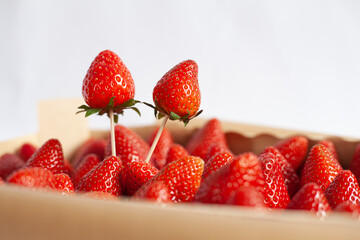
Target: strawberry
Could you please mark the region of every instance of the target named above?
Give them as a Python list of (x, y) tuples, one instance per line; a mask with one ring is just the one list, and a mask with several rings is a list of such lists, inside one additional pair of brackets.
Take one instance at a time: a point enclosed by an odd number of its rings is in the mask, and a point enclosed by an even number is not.
[(346, 212), (351, 213), (353, 217), (358, 218), (360, 217), (360, 205), (356, 204), (349, 200), (347, 200), (337, 205), (334, 210), (338, 212)]
[(292, 197), (298, 189), (299, 187), (300, 181), (298, 176), (295, 171), (291, 165), (282, 155), (279, 151), (279, 150), (273, 147), (268, 147), (264, 149), (263, 153), (271, 153), (273, 154), (277, 157), (282, 176), (287, 190), (290, 197)]
[(166, 163), (166, 165), (181, 158), (183, 158), (189, 156), (189, 155), (185, 148), (182, 146), (178, 144), (174, 143), (170, 148), (167, 154)]
[(207, 177), (213, 172), (217, 170), (223, 166), (229, 163), (233, 160), (233, 155), (227, 152), (222, 152), (224, 153), (220, 153), (211, 158), (205, 163), (204, 170), (202, 177), (203, 180)]
[(73, 193), (75, 192), (73, 183), (68, 175), (64, 173), (59, 173), (61, 174), (55, 174), (55, 189), (61, 192), (66, 195), (69, 194)]
[(143, 191), (151, 184), (156, 181), (160, 181), (164, 183), (168, 189), (170, 193), (171, 197), (171, 201), (176, 202), (189, 202), (193, 200), (196, 193), (200, 185), (201, 180), (201, 176), (203, 172), (204, 167), (204, 163), (202, 159), (193, 156), (189, 156), (175, 161), (167, 165), (159, 171), (159, 173), (141, 187), (138, 191)]
[(113, 52), (109, 50), (106, 50), (99, 53), (98, 55), (91, 64), (83, 81), (82, 92), (85, 101), (89, 106), (91, 108), (106, 108), (113, 97), (114, 99), (114, 106), (120, 105), (133, 98), (135, 93), (135, 88), (133, 79), (129, 71), (121, 59)]
[(358, 184), (356, 178), (350, 170), (343, 170), (335, 177), (334, 181), (331, 182), (325, 191), (326, 198), (327, 198), (332, 208), (334, 208), (338, 205), (345, 201), (350, 201), (356, 204), (360, 204), (360, 189)]
[(24, 161), (14, 154), (10, 154), (9, 153), (2, 155), (0, 158), (0, 177), (4, 179), (5, 179), (13, 172), (21, 168), (25, 165)]
[(296, 137), (289, 138), (281, 141), (276, 144), (275, 146), (285, 158), (293, 167), (295, 171), (297, 170), (304, 160), (306, 156), (308, 149), (308, 139), (304, 137), (300, 136), (294, 136)]
[(41, 146), (31, 157), (27, 162), (25, 166), (26, 167), (41, 167), (49, 169), (52, 173), (56, 174), (59, 173), (63, 173), (65, 170), (64, 157), (62, 147), (60, 142), (56, 139), (50, 139)]
[(318, 184), (314, 183), (311, 182), (304, 185), (294, 196), (289, 204), (287, 208), (289, 209), (306, 210), (310, 211), (316, 214), (316, 215), (320, 217), (325, 216), (327, 212), (331, 210), (331, 208), (327, 200), (323, 191)]
[(265, 152), (259, 156), (259, 160), (260, 160), (265, 182), (266, 182), (263, 193), (265, 198), (265, 204), (272, 208), (286, 208), (290, 201), (290, 197), (289, 196), (282, 176), (281, 171), (279, 164), (278, 159), (275, 155), (269, 152)]
[(37, 148), (33, 145), (30, 143), (25, 143), (18, 149), (17, 153), (20, 158), (25, 162), (27, 162), (30, 157), (36, 152)]
[(187, 145), (186, 148), (190, 155), (198, 156), (203, 159), (206, 159), (209, 148), (210, 147), (215, 143), (216, 143), (227, 148), (227, 145), (225, 136), (222, 130), (220, 121), (217, 119), (212, 119), (206, 123), (203, 127), (193, 134), (193, 135)]
[(339, 158), (335, 147), (334, 143), (329, 140), (324, 140), (322, 141), (321, 141), (317, 144), (321, 144), (328, 148), (328, 149), (333, 156), (334, 159), (339, 162)]
[(208, 149), (207, 156), (206, 155), (205, 162), (206, 162), (211, 158), (220, 153), (227, 152), (230, 154), (231, 154), (230, 150), (224, 145), (216, 142), (217, 143), (212, 144)]
[(45, 168), (37, 167), (28, 167), (30, 168), (25, 168), (18, 170), (14, 172), (10, 175), (8, 176), (7, 181), (9, 183), (20, 185), (30, 188), (38, 188), (53, 189), (55, 186), (55, 177), (53, 173), (49, 170)]
[[(154, 166), (160, 169), (164, 166), (166, 165), (166, 160), (167, 154), (170, 148), (173, 143), (173, 139), (171, 134), (170, 131), (165, 128), (164, 128), (154, 151), (150, 161), (151, 161)], [(151, 135), (149, 141), (149, 145), (153, 145), (152, 144), (159, 129), (158, 127)]]
[(333, 156), (327, 148), (323, 145), (318, 144), (313, 146), (305, 162), (301, 178), (301, 187), (310, 182), (315, 182), (322, 188), (323, 192), (335, 178), (338, 173), (342, 170), (338, 162), (334, 160)]
[(105, 148), (107, 144), (107, 141), (103, 139), (98, 139), (90, 138), (81, 145), (77, 151), (75, 157), (72, 162), (74, 167), (76, 168), (80, 163), (83, 159), (86, 156), (90, 154), (96, 154), (100, 160), (101, 161), (104, 159), (105, 155)]
[(82, 178), (77, 186), (76, 190), (86, 192), (93, 191), (97, 191), (106, 192), (117, 196), (121, 194), (121, 187), (120, 182), (123, 169), (120, 158), (114, 156), (106, 158), (90, 171)]
[(232, 197), (227, 201), (227, 204), (234, 205), (250, 207), (262, 208), (266, 208), (267, 207), (264, 202), (264, 198), (263, 194), (254, 187), (252, 186), (240, 186), (234, 193)]
[[(115, 125), (115, 140), (117, 157), (118, 155), (125, 166), (129, 162), (139, 160), (144, 161), (146, 157), (149, 150), (148, 144), (139, 136), (131, 130), (121, 125)], [(110, 139), (109, 137), (105, 152), (106, 156), (111, 156), (111, 146)]]
[(160, 112), (161, 114), (170, 116), (170, 119), (175, 120), (180, 119), (186, 123), (191, 119), (202, 112), (198, 112), (201, 99), (198, 81), (198, 67), (195, 61), (191, 60), (187, 60), (180, 63), (167, 72), (157, 83), (153, 90), (153, 100), (156, 106), (156, 110)]
[(69, 176), (72, 180), (74, 176), (74, 169), (71, 163), (66, 159), (64, 159), (64, 173), (68, 175), (69, 175)]
[(0, 177), (0, 185), (4, 184), (5, 183), (3, 179)]
[(356, 177), (359, 184), (360, 180), (360, 143), (356, 145), (355, 151), (350, 165), (350, 169)]
[(265, 183), (263, 178), (263, 174), (261, 170), (261, 164), (258, 158), (255, 154), (251, 153), (245, 153), (241, 155), (236, 157), (229, 163), (225, 165), (205, 178), (195, 196), (195, 201), (199, 202), (208, 203), (225, 204), (238, 188), (242, 186), (254, 186), (257, 190), (261, 191), (261, 189), (265, 187)]
[(142, 188), (141, 191), (137, 191), (134, 196), (135, 199), (146, 199), (160, 203), (166, 203), (171, 202), (171, 196), (166, 184), (160, 181), (155, 181), (150, 184), (145, 187), (147, 188)]
[(100, 161), (99, 157), (95, 154), (90, 154), (86, 156), (85, 156), (78, 166), (76, 167), (74, 175), (74, 180), (73, 182), (75, 186), (78, 186), (78, 184), (83, 177), (85, 175), (92, 169), (100, 163)]
[(134, 194), (142, 185), (148, 181), (157, 174), (158, 174), (159, 170), (153, 166), (149, 164), (142, 161), (132, 161), (134, 162), (129, 162), (127, 166), (125, 166), (124, 174), (126, 174), (125, 178), (126, 178), (124, 183), (123, 186), (124, 191), (125, 189), (126, 194), (130, 196)]

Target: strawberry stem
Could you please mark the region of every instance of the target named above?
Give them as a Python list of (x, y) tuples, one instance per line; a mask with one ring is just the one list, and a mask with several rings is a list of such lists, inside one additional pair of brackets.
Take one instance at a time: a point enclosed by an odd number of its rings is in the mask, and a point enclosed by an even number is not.
[(157, 133), (153, 142), (146, 158), (145, 161), (147, 163), (149, 162), (154, 151), (159, 140), (166, 123), (169, 118), (169, 117), (167, 114), (164, 118), (162, 123)]
[(112, 109), (110, 110), (109, 111), (110, 124), (111, 140), (111, 148), (112, 156), (116, 156), (115, 138), (114, 123), (114, 113)]

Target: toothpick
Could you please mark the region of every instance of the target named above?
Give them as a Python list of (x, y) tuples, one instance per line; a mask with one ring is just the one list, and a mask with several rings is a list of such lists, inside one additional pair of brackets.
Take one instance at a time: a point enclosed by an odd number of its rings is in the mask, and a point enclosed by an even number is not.
[(110, 110), (109, 112), (110, 122), (110, 126), (111, 130), (110, 128), (111, 136), (111, 148), (112, 156), (116, 156), (116, 151), (115, 138), (114, 121), (114, 115), (113, 110)]

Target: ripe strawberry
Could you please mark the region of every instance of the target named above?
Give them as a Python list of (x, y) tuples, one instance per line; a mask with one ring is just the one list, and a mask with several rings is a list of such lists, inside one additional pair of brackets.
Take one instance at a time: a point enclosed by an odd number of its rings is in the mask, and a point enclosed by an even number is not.
[(117, 106), (133, 98), (135, 93), (135, 88), (133, 79), (128, 69), (119, 57), (113, 52), (109, 50), (106, 50), (99, 53), (99, 55), (95, 58), (87, 72), (87, 73), (83, 82), (82, 92), (85, 102), (92, 108), (105, 108), (109, 103), (112, 97), (114, 97), (114, 106)]
[(4, 184), (5, 183), (3, 179), (0, 177), (0, 185)]
[(356, 204), (349, 200), (347, 200), (337, 205), (334, 210), (338, 212), (346, 212), (351, 213), (353, 217), (358, 218), (360, 217), (360, 205)]
[(293, 167), (295, 171), (297, 170), (304, 160), (306, 156), (308, 149), (308, 139), (304, 137), (300, 136), (294, 136), (296, 137), (289, 138), (281, 141), (276, 144), (275, 146), (285, 158)]
[(240, 186), (234, 193), (232, 197), (227, 201), (227, 204), (234, 205), (252, 207), (261, 208), (265, 208), (267, 207), (264, 202), (264, 198), (263, 194), (254, 187), (252, 186)]
[(360, 204), (360, 189), (355, 176), (354, 176), (350, 170), (343, 170), (335, 177), (334, 181), (331, 182), (325, 191), (326, 198), (327, 198), (332, 208), (334, 208), (341, 203), (348, 200), (356, 204)]
[(222, 152), (224, 153), (220, 153), (211, 158), (205, 163), (204, 170), (202, 177), (203, 180), (207, 178), (211, 173), (219, 169), (223, 166), (229, 163), (233, 160), (233, 155), (227, 152)]
[(5, 179), (13, 172), (21, 168), (25, 165), (25, 162), (16, 155), (7, 153), (7, 154), (2, 155), (0, 158), (0, 177), (4, 179)]
[(132, 196), (142, 185), (148, 181), (157, 174), (158, 174), (159, 170), (150, 164), (142, 161), (134, 161), (128, 163), (124, 170), (125, 177), (125, 181), (123, 185), (123, 189), (124, 189), (126, 194), (130, 196)]
[(190, 155), (198, 156), (203, 159), (206, 159), (209, 148), (210, 147), (215, 143), (227, 147), (226, 139), (224, 134), (222, 130), (220, 121), (216, 119), (212, 119), (206, 123), (203, 127), (193, 134), (193, 135), (187, 145), (186, 148)]
[[(195, 61), (189, 60), (180, 63), (167, 72), (157, 83), (153, 91), (153, 100), (158, 111), (165, 115), (169, 115), (171, 119), (175, 120), (180, 118), (186, 122), (196, 115), (199, 109), (201, 99), (198, 81), (198, 67)], [(178, 116), (173, 119), (174, 113)]]
[(193, 200), (196, 193), (200, 185), (201, 181), (201, 176), (203, 172), (204, 167), (204, 163), (202, 159), (193, 156), (189, 156), (178, 160), (167, 165), (159, 171), (159, 173), (141, 187), (138, 191), (142, 191), (147, 188), (151, 184), (156, 181), (160, 181), (164, 183), (168, 189), (170, 193), (171, 197), (171, 201), (176, 202), (189, 202)]
[(30, 143), (25, 143), (19, 148), (17, 153), (20, 158), (25, 162), (27, 162), (30, 157), (36, 152), (37, 148)]
[(259, 156), (259, 160), (260, 160), (265, 182), (266, 182), (263, 192), (265, 200), (265, 204), (272, 208), (286, 208), (290, 201), (290, 197), (289, 196), (282, 176), (281, 171), (279, 164), (278, 159), (275, 155), (269, 152), (265, 152)]
[[(115, 140), (117, 157), (118, 155), (125, 166), (129, 162), (135, 161), (137, 160), (144, 161), (149, 151), (149, 147), (147, 143), (139, 136), (131, 130), (125, 127), (120, 125), (115, 125)], [(109, 137), (105, 152), (106, 156), (111, 156), (111, 143)]]
[(16, 171), (9, 175), (7, 179), (7, 182), (15, 184), (24, 186), (30, 188), (38, 188), (53, 189), (55, 186), (55, 178), (53, 173), (47, 169), (46, 168), (36, 167), (30, 167), (28, 168), (24, 168)]
[(174, 143), (170, 148), (167, 155), (166, 161), (166, 165), (172, 162), (185, 157), (189, 156), (189, 155), (185, 148), (182, 146), (178, 144)]
[(232, 162), (223, 166), (219, 170), (215, 171), (206, 178), (204, 180), (195, 196), (195, 201), (206, 203), (225, 204), (238, 188), (242, 186), (253, 186), (260, 191), (265, 187), (265, 183), (263, 178), (263, 174), (261, 170), (261, 165), (259, 160), (255, 154), (251, 153), (245, 153), (241, 155), (234, 158)]
[(85, 156), (78, 166), (76, 167), (74, 175), (74, 180), (73, 182), (76, 187), (77, 187), (80, 181), (83, 177), (85, 175), (92, 169), (100, 163), (100, 161), (99, 157), (95, 154), (90, 154), (86, 156)]
[(321, 144), (328, 148), (328, 149), (333, 156), (335, 160), (339, 162), (339, 158), (335, 147), (334, 143), (329, 140), (324, 140), (322, 141), (321, 141), (317, 144)]
[(145, 187), (147, 188), (142, 188), (141, 191), (137, 191), (134, 196), (135, 199), (146, 199), (160, 203), (166, 203), (171, 202), (171, 196), (166, 184), (160, 181), (155, 181), (150, 184)]
[(61, 174), (55, 174), (55, 189), (61, 192), (66, 195), (69, 194), (73, 193), (75, 192), (73, 183), (68, 175), (64, 173), (59, 173)]
[(355, 150), (350, 166), (350, 168), (349, 168), (356, 177), (359, 184), (360, 180), (360, 143), (356, 146)]
[(228, 148), (222, 144), (217, 142), (213, 144), (208, 148), (208, 150), (207, 155), (205, 159), (205, 163), (206, 162), (210, 159), (216, 155), (220, 154), (218, 153), (229, 152), (227, 153), (232, 154)]
[(263, 153), (270, 153), (274, 154), (277, 158), (278, 162), (284, 182), (289, 195), (291, 197), (295, 194), (299, 187), (300, 181), (298, 176), (295, 171), (291, 165), (282, 155), (279, 151), (279, 150), (273, 147), (268, 147), (264, 149)]
[(74, 167), (77, 168), (77, 167), (84, 158), (86, 156), (90, 154), (96, 154), (100, 160), (101, 161), (104, 159), (105, 155), (105, 148), (107, 144), (107, 141), (103, 139), (98, 139), (90, 138), (81, 145), (77, 151), (75, 157), (72, 162)]
[(318, 145), (313, 146), (307, 158), (302, 172), (301, 181), (301, 187), (310, 182), (314, 182), (318, 184), (321, 188), (324, 191), (335, 178), (338, 173), (342, 170), (338, 162), (334, 160), (333, 155), (329, 151), (324, 145), (316, 144)]
[[(160, 169), (164, 166), (166, 165), (166, 160), (167, 154), (170, 148), (173, 143), (173, 139), (171, 134), (170, 131), (165, 128), (164, 128), (162, 132), (158, 142), (155, 148), (150, 161), (156, 167)], [(149, 145), (152, 145), (159, 128), (157, 128), (151, 135), (149, 141)]]
[(69, 176), (72, 180), (74, 176), (74, 169), (71, 163), (66, 159), (64, 159), (64, 173), (68, 175), (69, 175)]
[(97, 191), (106, 192), (117, 196), (121, 194), (121, 187), (120, 182), (123, 169), (120, 158), (116, 157), (110, 157), (106, 158), (84, 176), (79, 183), (76, 189), (78, 191), (88, 192), (91, 191)]
[(287, 208), (290, 209), (304, 210), (308, 210), (316, 214), (316, 215), (320, 217), (325, 216), (327, 212), (331, 210), (331, 208), (326, 198), (324, 193), (318, 184), (314, 183), (311, 182), (304, 185), (294, 196), (289, 204)]
[(64, 157), (62, 147), (60, 142), (56, 139), (50, 139), (41, 146), (31, 157), (27, 162), (25, 166), (26, 167), (41, 167), (49, 169), (52, 173), (56, 174), (59, 173), (63, 173), (65, 170)]

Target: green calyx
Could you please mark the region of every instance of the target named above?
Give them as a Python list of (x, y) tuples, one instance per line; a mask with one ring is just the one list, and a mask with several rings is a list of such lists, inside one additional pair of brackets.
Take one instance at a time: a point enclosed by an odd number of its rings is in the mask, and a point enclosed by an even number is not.
[(107, 114), (109, 117), (109, 113), (111, 109), (112, 110), (114, 114), (114, 120), (116, 124), (118, 121), (118, 116), (119, 114), (123, 115), (125, 109), (131, 109), (135, 111), (140, 117), (142, 115), (141, 114), (138, 108), (134, 107), (137, 103), (141, 103), (141, 102), (137, 100), (131, 99), (119, 105), (115, 106), (114, 105), (114, 101), (115, 97), (111, 97), (109, 104), (106, 107), (102, 108), (92, 108), (86, 105), (82, 105), (77, 108), (81, 110), (75, 113), (77, 114), (80, 113), (85, 112), (85, 117), (87, 117), (94, 114), (102, 115)]

